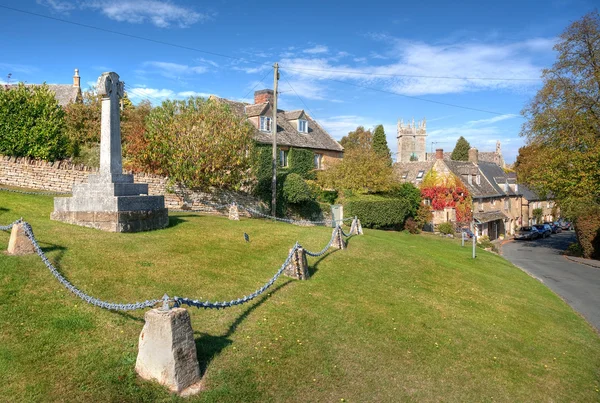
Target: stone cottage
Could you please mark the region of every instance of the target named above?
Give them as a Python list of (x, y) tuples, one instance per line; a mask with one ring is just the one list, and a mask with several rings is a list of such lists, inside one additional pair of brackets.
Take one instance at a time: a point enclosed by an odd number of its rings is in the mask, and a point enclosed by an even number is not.
[[(277, 109), (277, 144), (280, 149), (279, 158), (283, 166), (287, 166), (287, 154), (291, 147), (311, 150), (314, 154), (315, 169), (325, 169), (330, 160), (343, 158), (343, 147), (335, 140), (311, 117), (303, 110), (286, 111)], [(237, 115), (247, 117), (248, 121), (256, 128), (254, 139), (261, 144), (272, 144), (272, 124), (274, 92), (268, 88), (254, 92), (254, 104), (235, 101), (217, 97), (213, 95), (209, 98), (228, 104)]]

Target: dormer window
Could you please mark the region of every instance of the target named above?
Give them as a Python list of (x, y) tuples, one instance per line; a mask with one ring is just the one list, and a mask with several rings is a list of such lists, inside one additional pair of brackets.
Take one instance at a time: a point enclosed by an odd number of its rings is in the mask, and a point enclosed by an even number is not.
[(264, 116), (260, 116), (260, 131), (266, 132), (270, 132), (272, 129), (272, 124), (271, 126), (272, 119), (269, 117)]
[(308, 122), (307, 120), (299, 119), (298, 122), (298, 131), (302, 133), (308, 133)]

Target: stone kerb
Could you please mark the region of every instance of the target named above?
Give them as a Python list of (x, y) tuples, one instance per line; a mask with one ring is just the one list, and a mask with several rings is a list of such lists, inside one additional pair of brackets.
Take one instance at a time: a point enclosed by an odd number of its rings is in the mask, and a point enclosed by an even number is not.
[(24, 226), (23, 222), (18, 224), (14, 224), (12, 228), (7, 250), (5, 254), (18, 256), (36, 253), (32, 243), (25, 233)]
[[(303, 248), (297, 248), (290, 262), (283, 271), (284, 275), (300, 280), (307, 280), (310, 276), (308, 268), (307, 256)], [(290, 248), (290, 253), (292, 250)]]
[(147, 380), (153, 380), (169, 388), (169, 390), (183, 396), (195, 394), (201, 391), (200, 376), (200, 371), (193, 331), (188, 310), (181, 308), (174, 308), (169, 310), (153, 309), (145, 313), (145, 323), (139, 338), (139, 346), (135, 369), (139, 376)]

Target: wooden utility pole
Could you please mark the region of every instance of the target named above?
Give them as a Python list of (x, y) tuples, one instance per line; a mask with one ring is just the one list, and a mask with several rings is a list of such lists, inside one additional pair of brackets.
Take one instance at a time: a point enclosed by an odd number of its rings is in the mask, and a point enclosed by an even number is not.
[(276, 175), (277, 173), (277, 109), (278, 87), (279, 74), (278, 69), (278, 63), (274, 63), (274, 91), (273, 102), (272, 109), (273, 107), (272, 130), (272, 198), (272, 216), (275, 217), (276, 215), (276, 197), (277, 189), (276, 191), (277, 183)]

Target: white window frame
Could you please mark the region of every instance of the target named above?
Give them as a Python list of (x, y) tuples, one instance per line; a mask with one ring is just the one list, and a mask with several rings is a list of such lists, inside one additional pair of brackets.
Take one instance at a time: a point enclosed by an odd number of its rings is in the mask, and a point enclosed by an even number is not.
[(323, 154), (317, 153), (315, 153), (314, 156), (314, 164), (316, 169), (322, 169), (322, 162)]
[(477, 174), (476, 177), (476, 181), (477, 185), (480, 185), (481, 183), (481, 178), (480, 174)]
[(267, 132), (271, 132), (272, 130), (272, 118), (270, 117), (264, 116), (260, 116), (260, 131)]
[(473, 183), (472, 179), (473, 175), (472, 174), (468, 174), (468, 184), (471, 185), (473, 184), (472, 181)]
[[(308, 121), (304, 119), (299, 119), (298, 122), (298, 132), (304, 133), (308, 133)], [(305, 127), (302, 127), (303, 126)]]
[(279, 152), (279, 156), (280, 166), (283, 167), (288, 167), (288, 150), (281, 150), (280, 148)]
[(405, 171), (402, 176), (402, 179), (406, 180), (408, 176), (408, 173), (410, 172), (406, 171)]
[(416, 179), (422, 179), (424, 175), (424, 171), (423, 170), (419, 170), (421, 171), (418, 171), (418, 173), (416, 177)]

